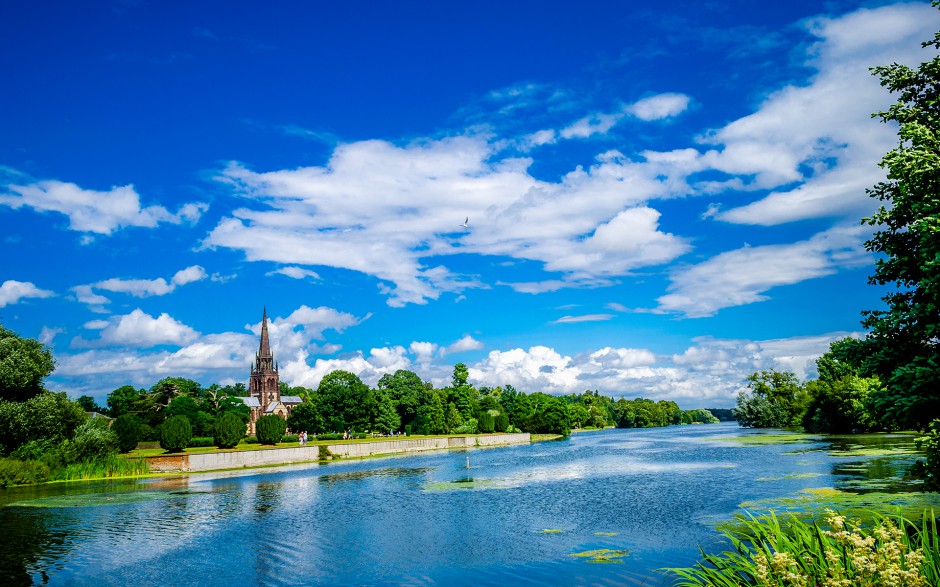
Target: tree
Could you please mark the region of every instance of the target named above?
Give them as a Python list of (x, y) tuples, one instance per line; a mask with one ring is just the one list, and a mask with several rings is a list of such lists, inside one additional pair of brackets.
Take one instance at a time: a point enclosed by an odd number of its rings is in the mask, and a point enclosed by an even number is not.
[(218, 420), (215, 426), (213, 438), (216, 446), (223, 449), (234, 448), (245, 437), (246, 431), (246, 427), (239, 417), (233, 413), (224, 413)]
[(566, 436), (570, 435), (570, 419), (567, 403), (561, 398), (541, 393), (535, 393), (528, 397), (535, 404), (530, 423), (530, 430), (533, 432), (559, 434)]
[(160, 428), (160, 445), (166, 452), (179, 452), (184, 450), (188, 445), (192, 437), (192, 427), (189, 420), (185, 416), (179, 415), (168, 417), (161, 425)]
[(286, 431), (287, 425), (286, 421), (279, 416), (274, 414), (270, 414), (259, 417), (256, 423), (256, 435), (259, 443), (269, 445), (275, 445), (280, 441)]
[(292, 409), (286, 421), (289, 428), (294, 431), (299, 432), (305, 431), (315, 434), (324, 431), (323, 419), (317, 404), (312, 401), (305, 401)]
[(384, 374), (378, 383), (378, 389), (387, 390), (396, 407), (402, 427), (409, 425), (415, 419), (425, 387), (418, 375), (411, 371), (405, 370), (398, 370), (393, 374)]
[(380, 388), (373, 393), (373, 412), (371, 418), (372, 426), (372, 430), (384, 433), (395, 431), (399, 429), (401, 425), (401, 418), (396, 408), (395, 404), (388, 391)]
[(43, 391), (42, 380), (54, 371), (55, 364), (51, 351), (44, 345), (36, 340), (22, 337), (0, 325), (0, 400), (23, 401), (35, 396)]
[(739, 395), (734, 413), (737, 420), (742, 426), (759, 428), (768, 427), (784, 427), (800, 425), (810, 399), (806, 391), (792, 372), (771, 370), (752, 374), (747, 377), (750, 393), (743, 392)]
[(100, 461), (118, 452), (119, 446), (119, 440), (117, 436), (110, 428), (108, 418), (89, 418), (77, 428), (71, 442), (71, 446), (75, 460), (79, 462)]
[(808, 382), (806, 389), (810, 399), (808, 407), (803, 419), (803, 425), (806, 430), (812, 432), (847, 433), (865, 431), (874, 428), (876, 423), (871, 410), (873, 393), (881, 387), (877, 377), (863, 378), (858, 375), (857, 364), (854, 358), (860, 342), (855, 339), (847, 338), (831, 343), (830, 350), (816, 360), (818, 379)]
[(355, 374), (341, 370), (336, 370), (326, 375), (321, 381), (317, 390), (320, 401), (321, 413), (324, 419), (326, 428), (335, 432), (348, 429), (359, 430), (364, 430), (368, 427), (373, 401), (371, 391)]
[(109, 412), (112, 417), (118, 417), (122, 415), (134, 412), (141, 397), (145, 392), (142, 390), (139, 391), (129, 384), (113, 390), (108, 396), (106, 401), (108, 406)]
[(452, 377), (451, 400), (460, 414), (462, 420), (468, 420), (473, 417), (476, 412), (476, 404), (479, 393), (475, 388), (468, 383), (468, 370), (466, 365), (461, 362), (455, 365)]
[[(878, 376), (884, 384), (884, 390), (875, 394), (875, 401), (884, 419), (897, 426), (923, 428), (940, 413), (940, 302), (940, 145), (940, 55), (914, 69), (897, 63), (872, 69), (884, 88), (898, 95), (898, 101), (886, 110), (875, 113), (884, 123), (898, 123), (899, 144), (883, 157), (880, 166), (887, 170), (887, 179), (870, 189), (868, 194), (886, 203), (862, 222), (879, 228), (866, 244), (866, 249), (879, 255), (868, 283), (892, 288), (882, 299), (888, 309), (865, 311), (863, 325), (871, 330), (865, 340), (864, 374)], [(940, 50), (940, 32), (921, 45)]]
[(97, 404), (93, 397), (86, 395), (82, 395), (74, 401), (86, 412), (95, 412), (105, 414), (106, 410)]
[(56, 443), (71, 438), (78, 426), (86, 420), (86, 415), (78, 404), (68, 399), (65, 393), (54, 393), (46, 391), (23, 402), (12, 402), (0, 401), (0, 454), (7, 454), (21, 445), (33, 440), (41, 440)]
[(142, 422), (137, 416), (130, 414), (123, 414), (115, 419), (111, 427), (112, 431), (117, 435), (120, 452), (127, 453), (136, 448), (141, 436), (141, 430)]
[(444, 405), (441, 395), (438, 391), (432, 389), (430, 390), (425, 390), (424, 399), (419, 407), (414, 427), (417, 433), (426, 434), (442, 434), (446, 432), (447, 426)]

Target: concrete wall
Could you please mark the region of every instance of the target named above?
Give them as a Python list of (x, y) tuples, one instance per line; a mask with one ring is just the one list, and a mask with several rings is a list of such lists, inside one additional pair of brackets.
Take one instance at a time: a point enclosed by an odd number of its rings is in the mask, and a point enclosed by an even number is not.
[[(319, 445), (247, 451), (239, 451), (147, 457), (151, 472), (191, 472), (254, 467), (316, 461), (319, 457)], [(412, 439), (332, 444), (326, 445), (330, 452), (337, 457), (362, 457), (442, 449), (493, 446), (530, 443), (530, 433)]]

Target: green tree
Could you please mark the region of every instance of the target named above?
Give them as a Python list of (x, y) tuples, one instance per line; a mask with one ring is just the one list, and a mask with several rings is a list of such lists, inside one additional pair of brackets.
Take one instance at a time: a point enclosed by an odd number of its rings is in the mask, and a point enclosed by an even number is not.
[(387, 390), (380, 388), (373, 392), (373, 412), (371, 418), (373, 431), (385, 433), (396, 431), (401, 427), (401, 420), (394, 401)]
[(218, 419), (216, 423), (213, 438), (216, 446), (223, 449), (234, 448), (246, 436), (246, 426), (236, 414), (232, 413), (223, 413)]
[[(891, 288), (882, 298), (888, 309), (867, 311), (862, 324), (871, 330), (865, 340), (864, 374), (876, 374), (884, 384), (884, 390), (876, 393), (875, 402), (886, 424), (923, 429), (940, 414), (940, 315), (940, 155), (940, 57), (936, 56), (916, 69), (896, 63), (871, 69), (884, 87), (899, 99), (886, 110), (875, 114), (884, 122), (898, 125), (899, 144), (884, 156), (880, 164), (887, 172), (887, 179), (868, 191), (870, 195), (885, 203), (863, 223), (879, 228), (866, 244), (866, 249), (878, 255), (869, 283)], [(940, 50), (940, 32), (922, 46)]]
[(768, 427), (783, 427), (800, 425), (810, 400), (809, 396), (793, 372), (771, 370), (752, 374), (747, 377), (750, 393), (744, 391), (739, 395), (735, 412), (735, 417), (742, 426), (759, 428)]
[(179, 415), (168, 417), (161, 425), (160, 428), (160, 445), (166, 452), (181, 452), (187, 447), (192, 437), (192, 427), (189, 420), (185, 416)]
[(477, 410), (478, 391), (468, 382), (468, 370), (466, 365), (461, 362), (455, 365), (452, 377), (452, 385), (450, 395), (450, 399), (460, 414), (462, 420), (467, 420), (473, 417)]
[(418, 414), (415, 420), (415, 432), (423, 434), (443, 434), (447, 431), (446, 413), (444, 409), (444, 402), (439, 392), (432, 389), (430, 390), (425, 390), (423, 401), (418, 410)]
[(418, 375), (411, 371), (405, 370), (398, 370), (393, 374), (384, 374), (378, 383), (378, 389), (387, 391), (395, 404), (401, 423), (402, 427), (409, 425), (415, 419), (425, 387)]
[(256, 435), (259, 443), (269, 445), (274, 445), (280, 441), (287, 429), (287, 424), (285, 420), (274, 414), (269, 414), (259, 417), (256, 423)]
[(287, 419), (287, 424), (290, 429), (296, 432), (301, 432), (305, 431), (309, 433), (316, 434), (324, 431), (323, 419), (317, 404), (313, 401), (307, 401), (294, 407), (291, 411)]
[(87, 462), (100, 461), (119, 452), (119, 440), (115, 432), (110, 429), (109, 420), (105, 418), (89, 418), (77, 428), (71, 442), (71, 446), (76, 462)]
[(848, 338), (833, 342), (830, 346), (830, 350), (816, 361), (818, 378), (806, 384), (806, 389), (810, 399), (808, 407), (803, 419), (803, 425), (806, 430), (812, 432), (846, 433), (866, 431), (874, 428), (876, 424), (872, 411), (872, 394), (880, 388), (878, 377), (864, 378), (858, 375), (857, 364), (853, 358), (860, 342), (854, 339)]
[(43, 391), (43, 379), (53, 372), (55, 363), (51, 352), (46, 346), (34, 339), (22, 337), (0, 325), (0, 400), (23, 401), (35, 396)]
[(54, 393), (45, 391), (23, 402), (12, 402), (0, 401), (0, 453), (7, 454), (21, 445), (33, 440), (39, 440), (57, 443), (72, 437), (76, 428), (86, 420), (85, 413), (78, 404), (68, 399), (65, 393)]
[(86, 412), (95, 412), (103, 414), (107, 413), (107, 410), (97, 404), (93, 397), (86, 395), (82, 395), (74, 401)]
[(326, 375), (321, 381), (316, 392), (320, 399), (320, 407), (326, 429), (336, 432), (349, 429), (356, 430), (364, 430), (368, 427), (373, 403), (371, 391), (355, 374), (341, 370), (337, 370)]
[(138, 404), (142, 396), (146, 393), (143, 389), (139, 391), (131, 385), (126, 385), (112, 391), (108, 396), (106, 402), (108, 406), (109, 413), (112, 417), (116, 417), (136, 411)]
[(567, 404), (562, 398), (541, 393), (536, 393), (528, 396), (534, 407), (529, 427), (531, 432), (559, 434), (566, 436), (570, 434), (570, 417)]
[(137, 416), (130, 414), (123, 414), (115, 419), (111, 427), (118, 439), (118, 443), (120, 452), (125, 453), (129, 452), (135, 449), (140, 441), (142, 421)]

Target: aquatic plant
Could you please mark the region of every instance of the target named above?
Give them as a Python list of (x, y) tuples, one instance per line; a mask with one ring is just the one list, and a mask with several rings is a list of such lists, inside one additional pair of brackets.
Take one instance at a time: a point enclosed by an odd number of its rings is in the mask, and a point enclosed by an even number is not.
[(585, 551), (577, 553), (572, 553), (570, 556), (578, 558), (586, 558), (589, 563), (623, 563), (619, 559), (627, 555), (630, 552), (626, 550), (614, 550), (606, 549), (600, 549)]
[(794, 516), (781, 521), (772, 512), (768, 518), (742, 517), (738, 529), (723, 532), (735, 549), (715, 554), (702, 553), (703, 559), (693, 567), (663, 569), (680, 577), (679, 587), (730, 586), (797, 587), (922, 587), (939, 584), (940, 578), (940, 544), (934, 510), (924, 510), (919, 524), (899, 515), (889, 516), (874, 515), (869, 526), (858, 520), (848, 520), (832, 510), (826, 510), (825, 523), (805, 522)]

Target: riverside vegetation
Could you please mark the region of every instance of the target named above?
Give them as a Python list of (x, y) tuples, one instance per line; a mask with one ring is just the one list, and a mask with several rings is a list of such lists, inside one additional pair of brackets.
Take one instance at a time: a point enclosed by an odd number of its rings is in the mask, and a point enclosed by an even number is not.
[(204, 387), (196, 381), (177, 377), (164, 378), (146, 390), (127, 385), (117, 388), (107, 396), (106, 408), (87, 395), (71, 401), (65, 393), (53, 393), (43, 388), (43, 380), (55, 369), (50, 350), (36, 340), (22, 337), (0, 325), (0, 486), (147, 474), (146, 462), (129, 454), (143, 441), (158, 443), (163, 450), (172, 453), (195, 447), (235, 448), (246, 441), (269, 445), (287, 441), (297, 442), (297, 436), (285, 436), (288, 426), (295, 434), (304, 431), (320, 440), (400, 434), (425, 435), (519, 432), (567, 436), (573, 428), (638, 428), (719, 421), (707, 409), (682, 410), (672, 401), (613, 399), (592, 391), (564, 396), (521, 392), (510, 386), (477, 388), (469, 383), (467, 365), (456, 364), (450, 387), (437, 389), (410, 371), (400, 370), (383, 376), (372, 389), (352, 373), (337, 370), (326, 375), (315, 390), (281, 383), (282, 393), (301, 397), (304, 402), (295, 407), (286, 422), (277, 416), (263, 416), (257, 423), (257, 438), (244, 438), (249, 410), (239, 398), (249, 395), (243, 384)]

